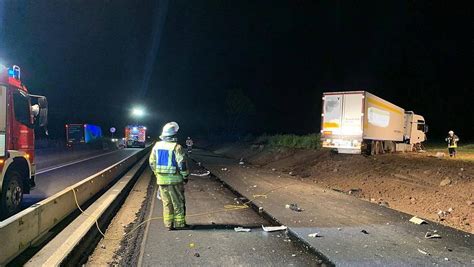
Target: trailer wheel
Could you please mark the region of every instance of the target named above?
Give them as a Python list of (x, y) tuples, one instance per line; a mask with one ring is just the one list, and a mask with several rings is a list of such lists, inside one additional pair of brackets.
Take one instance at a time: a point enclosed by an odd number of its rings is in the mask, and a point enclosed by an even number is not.
[(24, 188), (20, 173), (16, 171), (9, 171), (6, 176), (4, 182), (2, 189), (0, 203), (0, 218), (4, 219), (16, 213), (20, 210), (20, 207), (23, 197)]

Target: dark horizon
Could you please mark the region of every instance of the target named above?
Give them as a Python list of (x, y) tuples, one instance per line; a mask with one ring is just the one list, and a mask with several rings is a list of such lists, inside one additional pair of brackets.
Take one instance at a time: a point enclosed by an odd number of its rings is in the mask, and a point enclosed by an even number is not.
[[(468, 8), (440, 3), (399, 1), (364, 3), (333, 1), (328, 3), (308, 1), (210, 1), (191, 3), (184, 1), (145, 1), (140, 5), (127, 1), (70, 1), (66, 4), (52, 1), (35, 2), (6, 0), (0, 6), (0, 63), (22, 67), (22, 79), (32, 93), (47, 95), (50, 107), (50, 129), (52, 138), (63, 138), (65, 123), (90, 123), (102, 126), (105, 133), (111, 125), (119, 129), (134, 121), (128, 114), (134, 105), (144, 106), (150, 114), (139, 123), (147, 125), (155, 137), (165, 121), (178, 121), (184, 135), (230, 135), (234, 137), (267, 133), (287, 133), (304, 134), (320, 131), (321, 94), (326, 91), (366, 90), (403, 108), (423, 115), (430, 126), (428, 141), (441, 141), (449, 130), (454, 130), (462, 140), (474, 140), (474, 116), (465, 105), (472, 96), (472, 24)], [(232, 112), (232, 100), (244, 101), (244, 110)]]

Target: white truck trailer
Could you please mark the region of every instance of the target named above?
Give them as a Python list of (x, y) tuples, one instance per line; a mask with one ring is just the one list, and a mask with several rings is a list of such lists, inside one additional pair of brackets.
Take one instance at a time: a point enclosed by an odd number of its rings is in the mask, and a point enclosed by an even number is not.
[(323, 147), (335, 149), (338, 153), (355, 154), (366, 153), (371, 154), (375, 154), (398, 151), (410, 151), (421, 149), (421, 145), (426, 139), (426, 133), (428, 128), (423, 117), (411, 111), (406, 111), (402, 108), (395, 105), (366, 91), (349, 91), (345, 92), (331, 92), (323, 93), (323, 97), (321, 125), (321, 139)]

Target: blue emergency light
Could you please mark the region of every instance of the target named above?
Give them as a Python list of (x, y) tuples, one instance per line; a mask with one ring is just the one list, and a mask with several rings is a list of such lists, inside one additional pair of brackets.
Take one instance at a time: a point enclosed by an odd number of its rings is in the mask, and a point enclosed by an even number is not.
[(20, 76), (21, 72), (20, 67), (16, 65), (12, 66), (14, 67), (8, 69), (8, 76), (18, 80), (20, 80)]

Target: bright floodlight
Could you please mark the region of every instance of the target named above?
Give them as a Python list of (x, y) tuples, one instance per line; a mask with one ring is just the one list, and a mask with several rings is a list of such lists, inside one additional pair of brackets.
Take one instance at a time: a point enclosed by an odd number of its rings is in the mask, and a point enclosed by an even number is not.
[(145, 111), (142, 109), (144, 108), (136, 107), (132, 109), (132, 116), (137, 117), (143, 117), (145, 115)]

